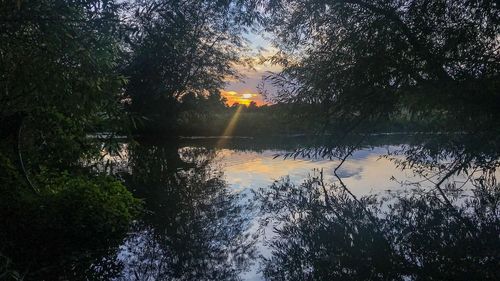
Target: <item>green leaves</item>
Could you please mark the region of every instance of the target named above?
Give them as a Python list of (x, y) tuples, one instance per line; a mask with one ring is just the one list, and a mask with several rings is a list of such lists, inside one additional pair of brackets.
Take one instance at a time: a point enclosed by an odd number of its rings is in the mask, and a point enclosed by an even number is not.
[(240, 59), (245, 45), (241, 35), (248, 23), (240, 21), (239, 17), (244, 15), (251, 17), (255, 11), (244, 9), (245, 5), (239, 1), (182, 1), (159, 0), (137, 3), (131, 26), (135, 27), (134, 31), (129, 33), (127, 42), (130, 42), (129, 58), (123, 73), (130, 79), (126, 87), (126, 96), (131, 100), (129, 111), (145, 116), (149, 121), (144, 124), (143, 131), (156, 132), (172, 132), (175, 128), (175, 121), (179, 114), (179, 99), (186, 94), (205, 95), (209, 92), (217, 92), (224, 84), (228, 77), (234, 77), (236, 73), (232, 66), (241, 63)]
[(26, 275), (30, 279), (39, 280), (57, 276), (72, 280), (77, 276), (83, 276), (81, 271), (87, 271), (93, 263), (100, 262), (108, 250), (118, 246), (133, 220), (142, 212), (142, 202), (136, 198), (117, 180), (105, 175), (81, 176), (66, 172), (58, 173), (44, 171), (36, 177), (37, 185), (41, 191), (37, 196), (25, 189), (6, 185), (17, 183), (4, 181), (0, 187), (3, 196), (0, 201), (1, 231), (2, 250), (12, 261), (12, 268)]
[(390, 114), (403, 110), (426, 115), (438, 112), (444, 127), (471, 130), (480, 124), (484, 130), (497, 125), (499, 108), (491, 104), (500, 104), (500, 96), (497, 91), (500, 71), (500, 62), (498, 58), (498, 6), (490, 1), (397, 1), (335, 1), (298, 0), (294, 1), (270, 1), (267, 28), (275, 34), (277, 46), (291, 58), (282, 62), (285, 67), (279, 78), (283, 78), (289, 83), (283, 83), (278, 95), (288, 101), (325, 104), (325, 122), (375, 118), (388, 119)]
[[(120, 61), (119, 44), (119, 6), (113, 1), (102, 0), (78, 1), (53, 0), (27, 1), (1, 1), (0, 10), (0, 150), (1, 159), (0, 188), (2, 195), (0, 204), (1, 230), (2, 251), (13, 260), (13, 265), (20, 273), (34, 267), (42, 277), (38, 276), (32, 279), (59, 279), (58, 274), (76, 274), (78, 267), (86, 270), (103, 248), (111, 247), (120, 241), (132, 220), (138, 213), (139, 203), (122, 184), (110, 177), (96, 174), (83, 164), (100, 157), (101, 142), (86, 137), (91, 133), (106, 131), (123, 131), (122, 119), (124, 114), (121, 102), (124, 79), (117, 69)], [(35, 194), (26, 187), (28, 178), (36, 182), (41, 194)], [(62, 269), (53, 270), (53, 264), (60, 264)], [(97, 232), (103, 240), (94, 239)], [(18, 160), (22, 153), (23, 161)], [(56, 272), (57, 277), (49, 276)], [(70, 276), (64, 279), (75, 279)]]
[[(95, 0), (83, 2), (47, 0), (23, 2), (21, 10), (8, 2), (0, 7), (0, 49), (0, 113), (2, 117), (18, 114), (25, 116), (23, 120), (25, 147), (34, 158), (43, 155), (40, 159), (47, 158), (53, 163), (75, 163), (80, 156), (86, 155), (86, 147), (90, 147), (85, 135), (102, 128), (103, 123), (114, 126), (112, 130), (121, 130), (120, 122), (112, 121), (121, 119), (120, 94), (124, 81), (117, 68), (119, 60), (118, 45), (118, 7), (114, 2)], [(35, 166), (42, 163), (32, 162)]]

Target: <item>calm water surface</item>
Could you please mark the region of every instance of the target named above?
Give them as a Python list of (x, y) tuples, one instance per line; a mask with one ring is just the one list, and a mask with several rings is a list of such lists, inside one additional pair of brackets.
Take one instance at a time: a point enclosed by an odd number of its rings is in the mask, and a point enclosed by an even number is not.
[[(144, 199), (147, 212), (144, 218), (136, 223), (120, 248), (116, 260), (121, 265), (118, 280), (265, 280), (274, 274), (272, 262), (277, 261), (276, 239), (285, 235), (276, 230), (288, 223), (276, 217), (268, 216), (260, 198), (274, 188), (280, 192), (285, 190), (276, 187), (282, 184), (299, 185), (308, 180), (322, 178), (324, 182), (336, 184), (340, 179), (356, 198), (373, 195), (382, 196), (414, 189), (423, 190), (430, 189), (434, 183), (432, 176), (410, 169), (401, 169), (396, 162), (403, 156), (383, 157), (402, 148), (405, 144), (394, 141), (361, 146), (353, 152), (337, 170), (338, 179), (333, 173), (342, 161), (332, 156), (318, 157), (304, 156), (290, 157), (289, 153), (294, 151), (294, 146), (289, 144), (255, 144), (249, 139), (241, 143), (223, 144), (216, 140), (191, 140), (186, 142), (127, 144), (122, 145), (121, 157), (109, 157), (117, 162), (113, 172), (121, 176), (128, 187), (139, 197)], [(446, 183), (453, 183), (465, 190), (471, 187), (465, 175), (451, 177)], [(279, 271), (278, 280), (300, 279)], [(315, 269), (313, 264), (310, 269), (302, 268), (303, 275)], [(326, 240), (336, 240), (333, 235)], [(298, 260), (307, 260), (306, 256)], [(288, 251), (286, 257), (292, 255)]]

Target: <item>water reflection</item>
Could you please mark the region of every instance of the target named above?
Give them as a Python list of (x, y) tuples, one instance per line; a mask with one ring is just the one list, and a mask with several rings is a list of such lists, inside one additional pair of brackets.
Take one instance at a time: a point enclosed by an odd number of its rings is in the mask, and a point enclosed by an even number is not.
[(455, 208), (451, 209), (440, 200), (437, 194), (430, 192), (406, 192), (379, 197), (368, 197), (354, 198), (338, 184), (327, 184), (319, 176), (310, 178), (298, 186), (285, 179), (275, 183), (268, 189), (262, 189), (258, 195), (262, 201), (262, 225), (275, 224), (275, 235), (268, 243), (272, 250), (271, 256), (263, 257), (263, 272), (266, 280), (494, 280), (498, 275), (500, 222), (498, 205), (500, 196), (500, 189), (493, 178), (477, 181), (473, 196), (448, 196)]
[(220, 171), (211, 163), (216, 154), (214, 150), (202, 148), (190, 148), (180, 149), (174, 144), (146, 145), (129, 146), (128, 152), (129, 162), (129, 172), (123, 175), (126, 185), (133, 189), (138, 197), (144, 198), (148, 212), (143, 221), (137, 224), (122, 247), (117, 259), (125, 266), (120, 280), (234, 280), (252, 258), (252, 243), (245, 231), (248, 226), (248, 217), (241, 203), (241, 195), (229, 191)]
[(248, 140), (227, 140), (225, 148), (216, 148), (216, 141), (193, 140), (182, 143), (137, 143), (126, 146), (126, 163), (119, 173), (126, 184), (139, 198), (144, 198), (148, 212), (134, 227), (122, 245), (116, 259), (121, 268), (117, 280), (430, 280), (493, 280), (499, 275), (500, 247), (500, 187), (496, 181), (499, 156), (497, 142), (491, 139), (487, 142), (456, 136), (438, 136), (420, 138), (416, 135), (408, 139), (383, 137), (359, 141), (347, 140), (325, 144), (261, 143)]
[[(384, 195), (356, 196), (338, 173), (334, 172), (335, 180), (325, 180), (321, 171), (309, 177), (301, 184), (297, 184), (286, 177), (273, 183), (269, 188), (260, 189), (257, 195), (261, 202), (261, 227), (268, 229), (271, 223), (274, 236), (269, 239), (270, 254), (262, 257), (262, 271), (266, 280), (494, 280), (499, 276), (500, 248), (500, 186), (496, 181), (496, 169), (499, 163), (497, 142), (476, 142), (478, 137), (460, 136), (460, 143), (454, 135), (444, 139), (435, 137), (428, 141), (403, 146), (386, 156), (404, 171), (413, 173), (423, 179), (402, 185), (413, 187)], [(320, 153), (327, 150), (329, 156), (340, 160), (337, 170), (358, 147), (338, 145), (319, 148)], [(460, 176), (466, 180), (458, 182), (451, 177)], [(294, 152), (297, 156), (311, 151), (304, 150)]]

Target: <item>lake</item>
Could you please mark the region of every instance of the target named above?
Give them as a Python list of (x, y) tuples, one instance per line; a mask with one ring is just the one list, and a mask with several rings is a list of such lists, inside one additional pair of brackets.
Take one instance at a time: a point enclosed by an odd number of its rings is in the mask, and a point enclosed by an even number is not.
[[(114, 280), (320, 280), (335, 278), (377, 276), (385, 280), (412, 280), (424, 273), (445, 276), (440, 266), (453, 262), (458, 266), (470, 266), (457, 251), (448, 253), (455, 243), (477, 247), (477, 241), (462, 235), (449, 218), (459, 217), (465, 226), (478, 223), (476, 215), (459, 215), (442, 205), (443, 200), (457, 206), (460, 213), (485, 207), (470, 204), (475, 200), (478, 171), (472, 166), (446, 178), (447, 165), (452, 165), (457, 158), (451, 153), (430, 153), (429, 147), (410, 145), (409, 136), (373, 136), (367, 141), (350, 146), (351, 141), (327, 145), (298, 138), (263, 140), (247, 138), (191, 138), (178, 141), (142, 141), (122, 144), (118, 153), (105, 155), (112, 164), (109, 171), (119, 176), (130, 190), (145, 202), (145, 216), (136, 222), (115, 255), (108, 257), (118, 270)], [(481, 270), (496, 272), (493, 256), (498, 254), (498, 237), (490, 229), (477, 231), (494, 249), (478, 253), (478, 258), (471, 252), (473, 265), (482, 264)], [(444, 245), (420, 245), (419, 240), (428, 235), (430, 229), (440, 229), (438, 236), (456, 231), (457, 235)], [(442, 247), (444, 252), (428, 256), (420, 252)], [(448, 197), (441, 198), (435, 184), (440, 185)], [(409, 229), (413, 229), (415, 237), (405, 242)], [(499, 229), (496, 221), (485, 220), (494, 229)], [(107, 269), (97, 263), (93, 269), (99, 272)], [(429, 225), (413, 225), (427, 220)], [(430, 234), (426, 239), (434, 240)]]

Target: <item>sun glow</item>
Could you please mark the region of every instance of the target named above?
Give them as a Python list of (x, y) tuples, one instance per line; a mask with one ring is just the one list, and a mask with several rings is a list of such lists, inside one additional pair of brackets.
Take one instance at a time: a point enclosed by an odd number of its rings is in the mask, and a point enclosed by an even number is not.
[(241, 113), (243, 109), (243, 106), (239, 106), (231, 118), (223, 133), (222, 133), (221, 137), (217, 143), (217, 147), (224, 147), (227, 141), (227, 136), (231, 136), (232, 135), (240, 117)]
[(260, 94), (252, 93), (249, 91), (245, 91), (244, 93), (240, 93), (236, 91), (231, 91), (221, 90), (221, 95), (227, 100), (226, 103), (230, 106), (237, 104), (248, 106), (252, 101), (256, 103), (259, 106), (264, 105), (265, 103), (261, 95)]

